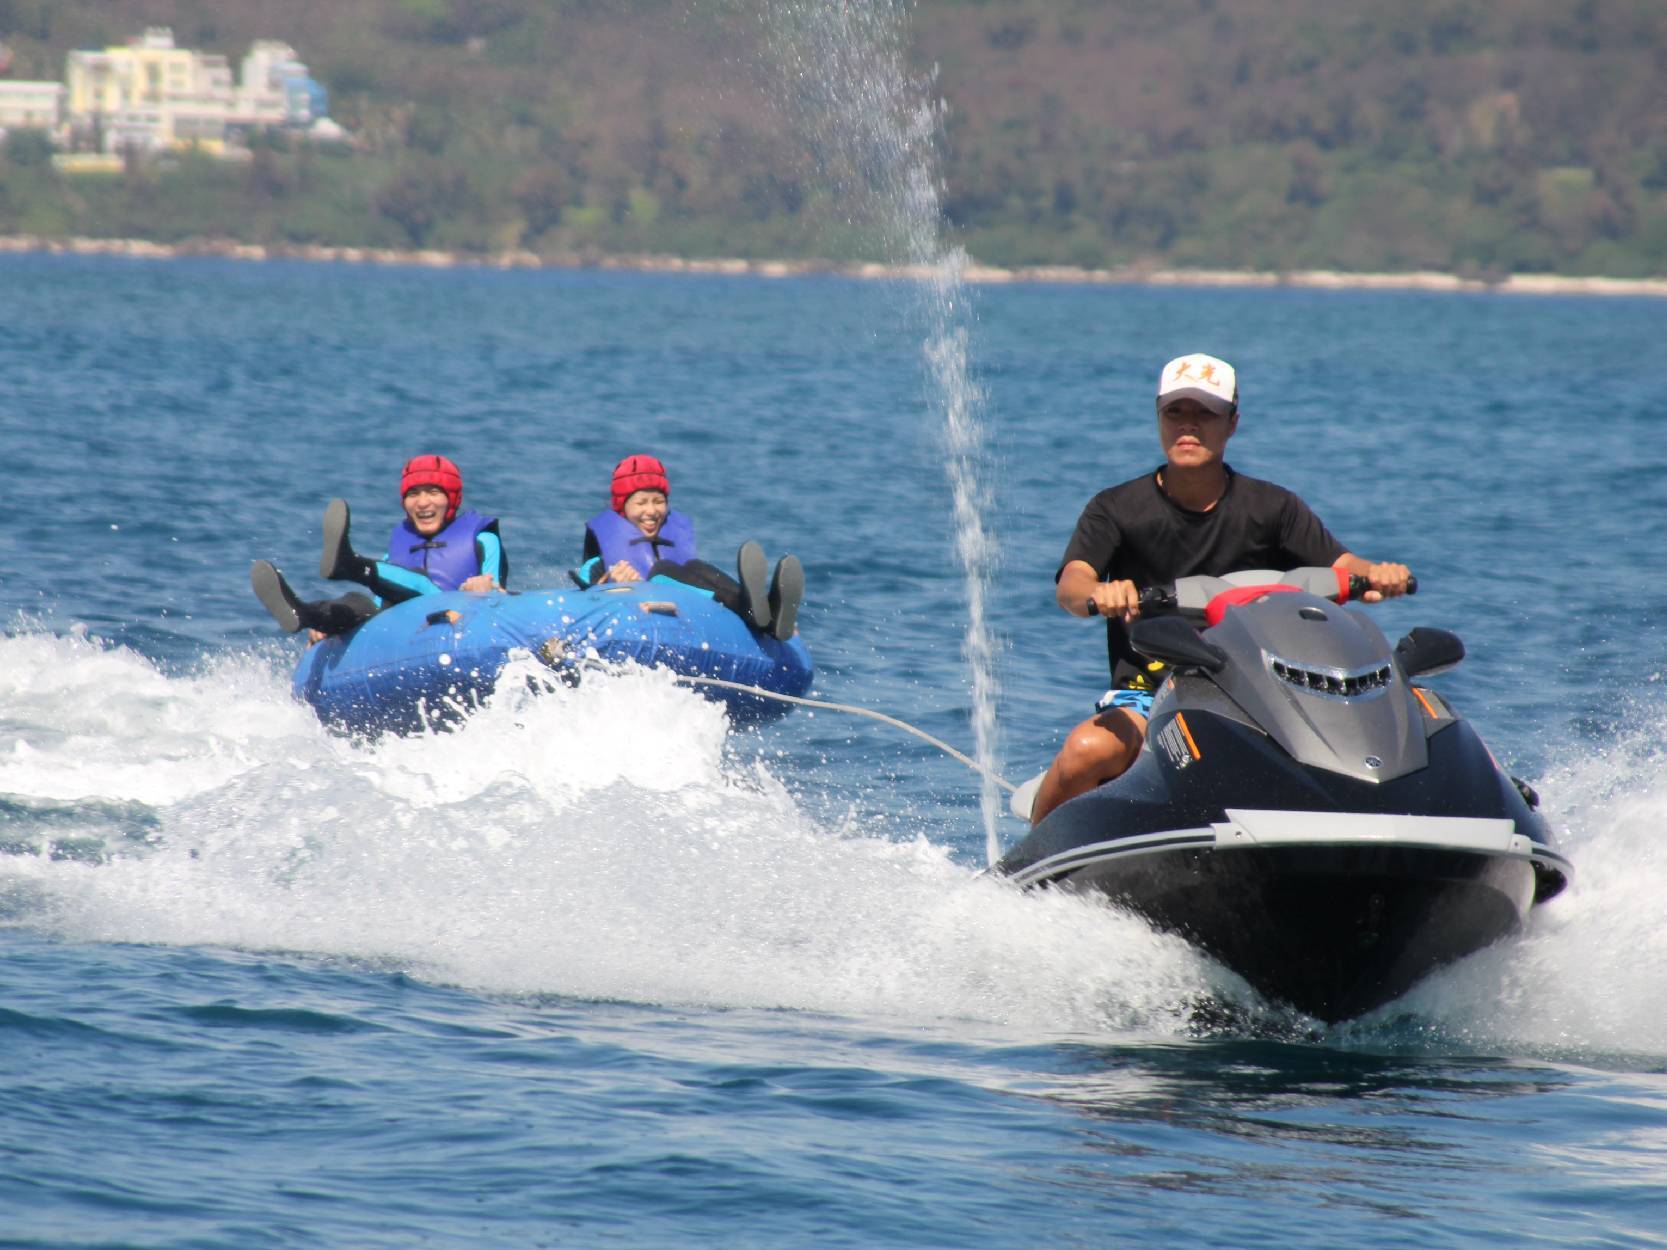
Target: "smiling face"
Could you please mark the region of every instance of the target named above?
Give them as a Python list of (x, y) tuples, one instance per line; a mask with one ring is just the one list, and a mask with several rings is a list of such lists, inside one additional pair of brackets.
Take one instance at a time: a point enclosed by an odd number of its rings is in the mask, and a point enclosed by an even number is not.
[(633, 492), (626, 500), (622, 510), (624, 517), (648, 537), (654, 537), (662, 527), (669, 509), (666, 495), (658, 490), (646, 489)]
[(1168, 464), (1177, 469), (1206, 468), (1222, 462), (1226, 444), (1236, 429), (1238, 414), (1223, 415), (1208, 408), (1193, 398), (1173, 400), (1159, 412), (1159, 433)]
[(414, 487), (404, 494), (402, 504), (410, 524), (424, 538), (432, 537), (444, 528), (449, 502), (446, 492), (438, 486), (424, 485)]

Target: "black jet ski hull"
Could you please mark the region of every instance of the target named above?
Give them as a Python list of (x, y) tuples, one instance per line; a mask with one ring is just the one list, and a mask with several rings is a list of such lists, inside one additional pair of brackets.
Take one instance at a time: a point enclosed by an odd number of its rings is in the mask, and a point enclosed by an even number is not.
[[(1129, 774), (1057, 808), (995, 870), (1024, 885), (1095, 891), (1202, 948), (1264, 995), (1328, 1022), (1350, 1018), (1392, 1001), (1433, 970), (1519, 931), (1534, 903), (1560, 890), (1568, 870), (1541, 818), (1466, 723), (1453, 718), (1430, 736), (1428, 767), (1390, 782), (1373, 783), (1298, 764), (1252, 726), (1193, 708), (1186, 711), (1188, 738), (1197, 754), (1172, 755), (1148, 745)], [(1170, 717), (1159, 710), (1147, 742), (1160, 737)]]
[(1175, 849), (1087, 865), (1056, 880), (1074, 889), (1096, 890), (1136, 912), (1158, 928), (1184, 936), (1245, 979), (1258, 992), (1330, 1023), (1360, 1015), (1399, 997), (1434, 969), (1519, 931), (1535, 895), (1535, 869), (1529, 861), (1463, 851), (1368, 845), (1348, 846)]

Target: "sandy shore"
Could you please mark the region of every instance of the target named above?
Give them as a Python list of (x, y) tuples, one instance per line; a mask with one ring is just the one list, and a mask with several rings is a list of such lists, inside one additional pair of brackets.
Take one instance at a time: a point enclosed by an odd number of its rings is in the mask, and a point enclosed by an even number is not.
[[(333, 263), (361, 263), (438, 268), (559, 269), (583, 268), (673, 273), (750, 275), (778, 278), (825, 274), (873, 279), (934, 278), (935, 272), (869, 263), (846, 264), (812, 261), (721, 259), (690, 259), (659, 255), (554, 255), (520, 251), (478, 255), (429, 250), (378, 249), (305, 245), (275, 246), (245, 244), (229, 240), (195, 240), (175, 245), (136, 239), (53, 238), (29, 236), (0, 236), (0, 253), (35, 252), (162, 259), (189, 256), (208, 256), (242, 260), (294, 259)], [(1273, 272), (1144, 268), (1102, 269), (1050, 266), (1008, 269), (968, 262), (959, 273), (963, 281), (978, 284), (1034, 283), (1405, 290), (1554, 295), (1601, 295), (1667, 297), (1667, 278), (1631, 279), (1524, 274), (1486, 281), (1437, 272), (1359, 273), (1324, 270)]]

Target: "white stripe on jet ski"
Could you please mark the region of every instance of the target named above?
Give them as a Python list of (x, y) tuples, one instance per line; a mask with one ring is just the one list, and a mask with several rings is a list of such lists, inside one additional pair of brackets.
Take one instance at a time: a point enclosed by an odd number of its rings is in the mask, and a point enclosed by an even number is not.
[[(1391, 845), (1412, 848), (1464, 851), (1534, 861), (1549, 865), (1572, 879), (1573, 864), (1559, 853), (1516, 831), (1515, 822), (1508, 818), (1435, 817), (1373, 813), (1335, 813), (1254, 809), (1225, 809), (1229, 820), (1212, 826), (1222, 835), (1216, 849), (1255, 846), (1329, 845)], [(1339, 822), (1352, 826), (1347, 834), (1335, 830)]]
[(1514, 821), (1504, 818), (1437, 817), (1367, 813), (1226, 809), (1229, 820), (1198, 828), (1172, 830), (1080, 846), (1042, 859), (1013, 875), (1014, 882), (1023, 886), (1111, 860), (1186, 847), (1224, 851), (1279, 846), (1383, 846), (1454, 851), (1542, 862), (1571, 877), (1572, 865), (1562, 855), (1516, 831)]
[(1031, 884), (1039, 879), (1053, 877), (1092, 863), (1190, 846), (1212, 850), (1217, 839), (1214, 828), (1207, 826), (1193, 829), (1175, 830), (1120, 839), (1076, 847), (1038, 861), (1015, 875), (1012, 880), (1021, 885)]

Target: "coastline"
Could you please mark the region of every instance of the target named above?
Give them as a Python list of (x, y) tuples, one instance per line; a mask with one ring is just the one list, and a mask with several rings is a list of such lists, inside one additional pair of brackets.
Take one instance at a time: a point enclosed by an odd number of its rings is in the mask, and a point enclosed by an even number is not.
[[(481, 255), (432, 250), (248, 244), (224, 239), (203, 239), (168, 245), (142, 239), (56, 238), (0, 235), (0, 254), (34, 253), (117, 256), (144, 259), (208, 257), (250, 261), (293, 260), (434, 268), (591, 269), (668, 273), (742, 275), (780, 278), (825, 275), (871, 279), (930, 278), (930, 269), (881, 264), (783, 260), (693, 259), (654, 254), (542, 254), (521, 250)], [(1007, 269), (968, 261), (960, 273), (961, 281), (982, 285), (1033, 283), (1223, 287), (1277, 287), (1350, 290), (1397, 290), (1538, 295), (1582, 295), (1667, 297), (1667, 277), (1638, 279), (1515, 273), (1492, 281), (1439, 272), (1359, 273), (1332, 270), (1252, 271), (1142, 267), (1095, 269), (1051, 265)]]

